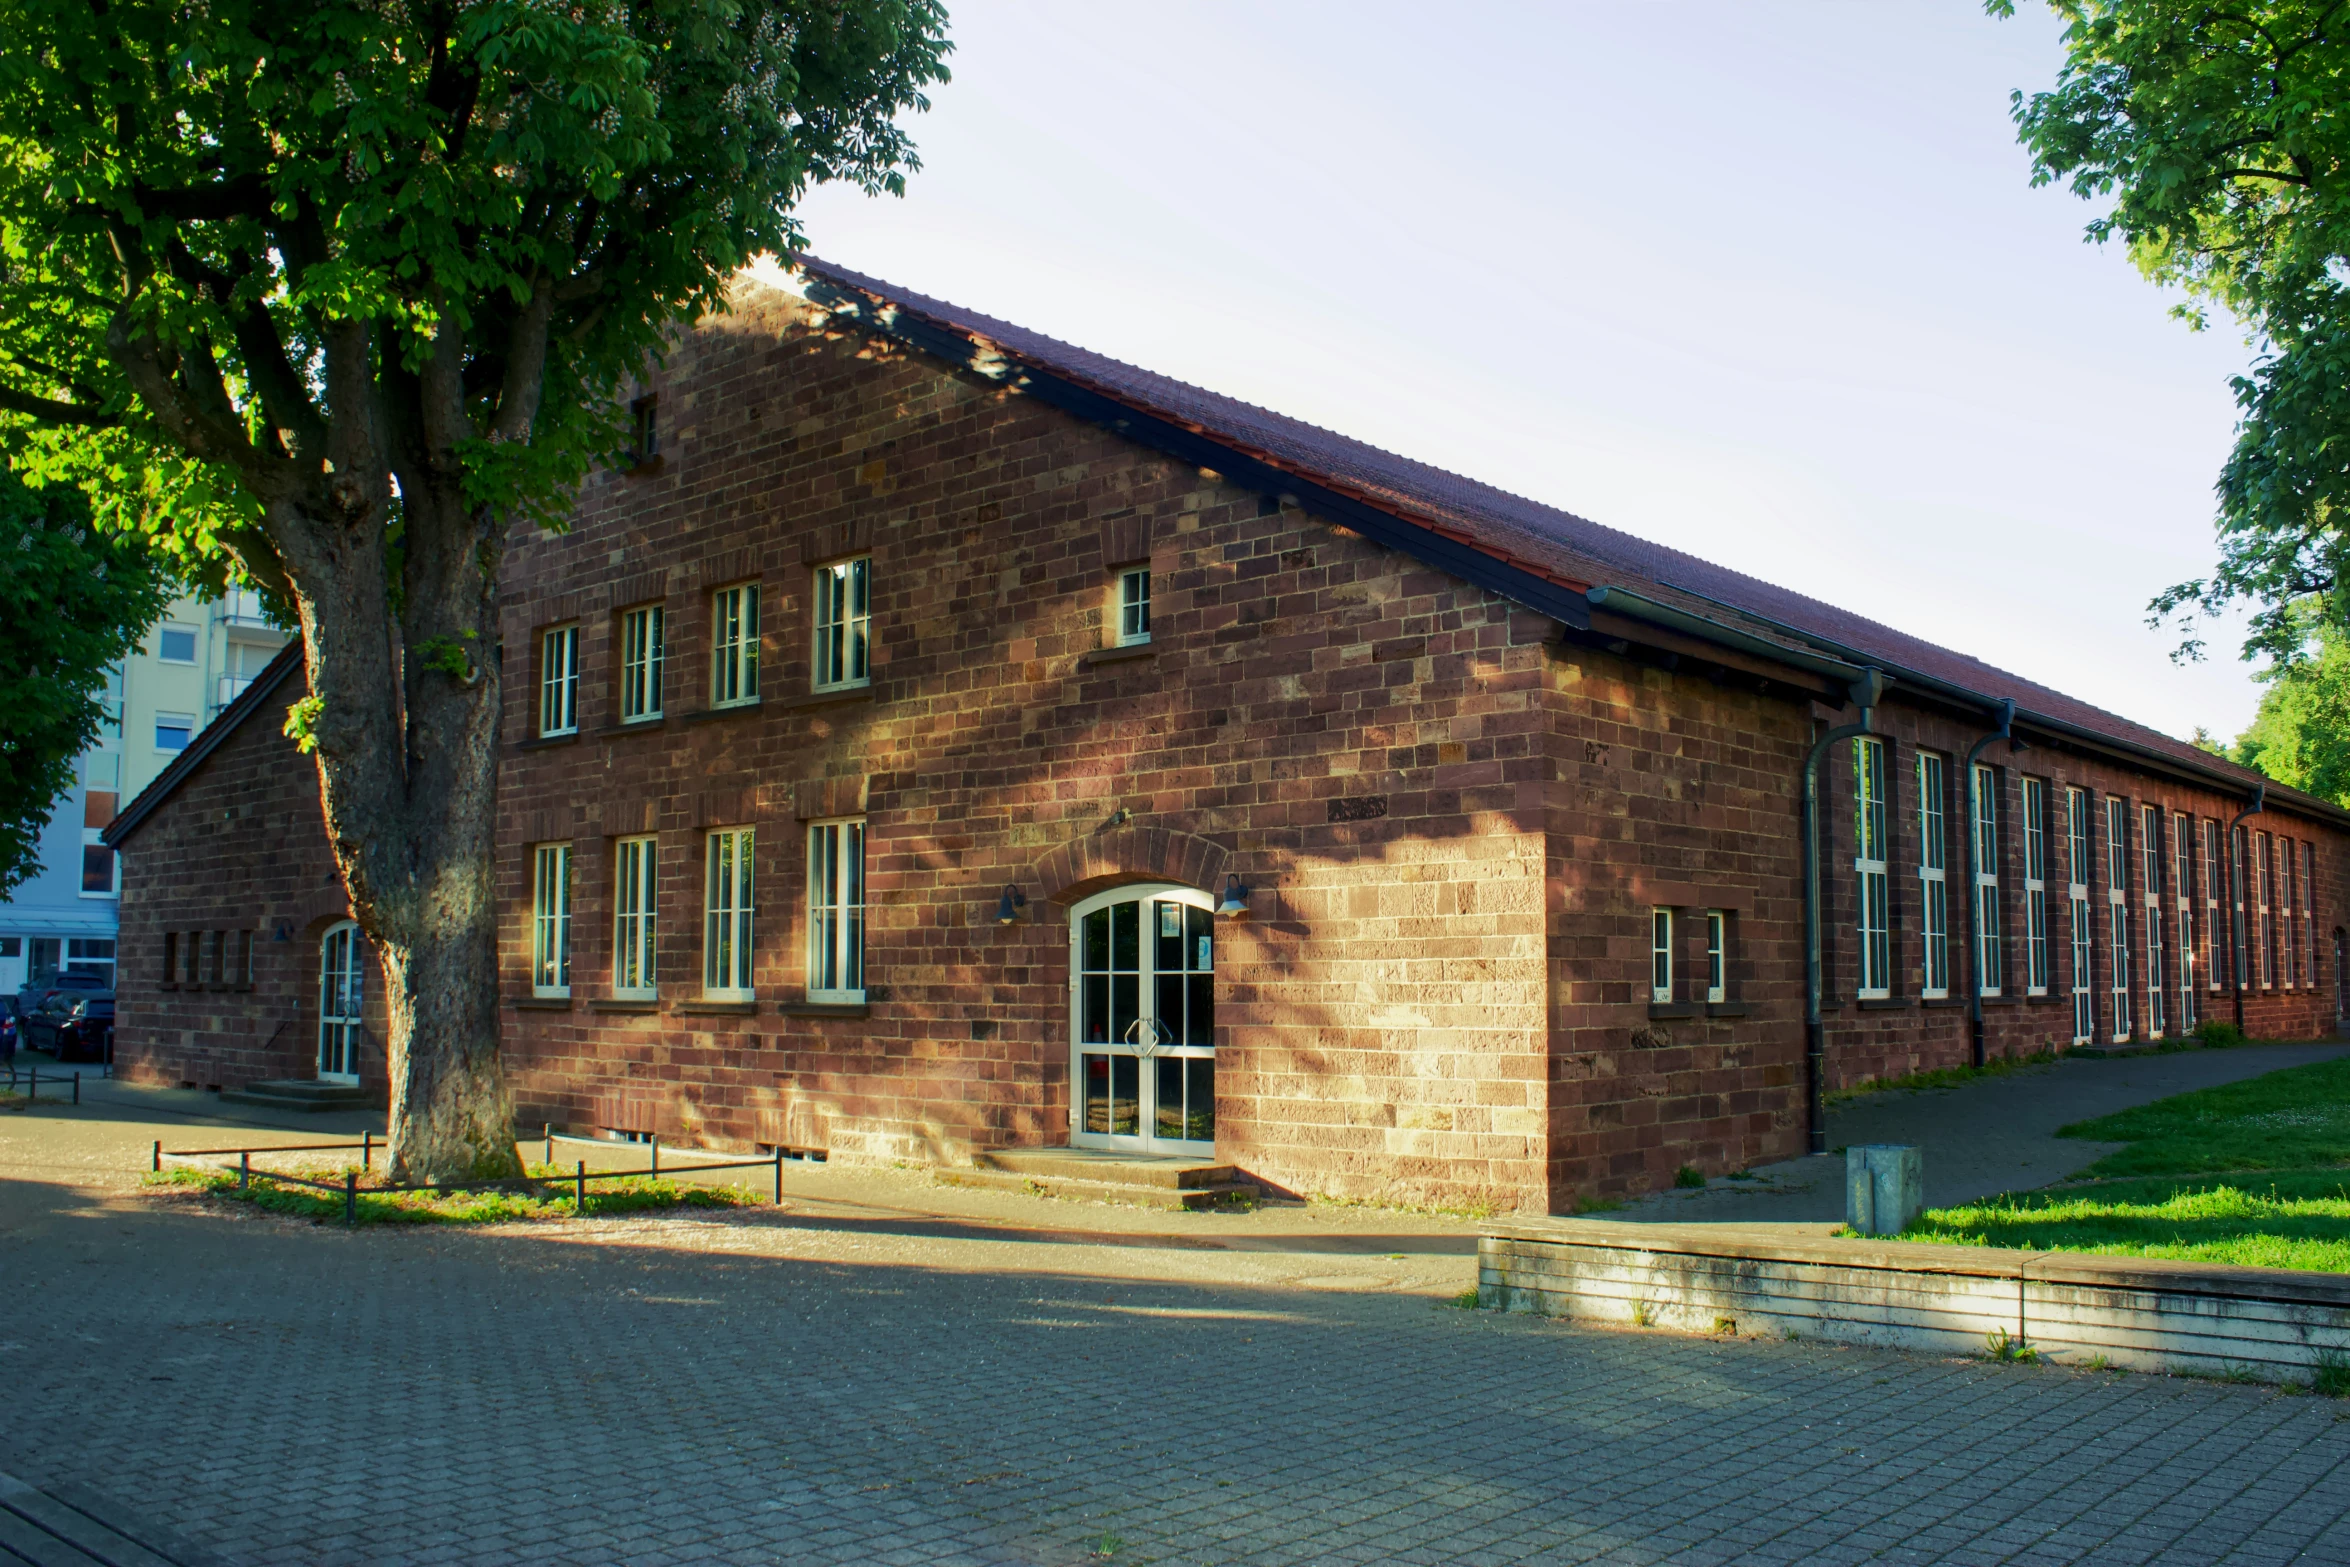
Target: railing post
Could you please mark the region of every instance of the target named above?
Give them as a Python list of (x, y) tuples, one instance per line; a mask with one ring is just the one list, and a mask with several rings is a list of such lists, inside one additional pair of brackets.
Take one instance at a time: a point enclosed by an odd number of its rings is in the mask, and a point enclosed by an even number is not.
[(584, 1217), (586, 1190), (586, 1180), (584, 1160), (579, 1160), (577, 1164), (576, 1176), (575, 1217)]
[(345, 1219), (347, 1225), (355, 1225), (356, 1215), (356, 1204), (357, 1174), (346, 1170), (345, 1199)]
[(79, 1091), (80, 1075), (77, 1071), (73, 1076), (72, 1102), (77, 1108), (80, 1101)]
[(158, 1174), (160, 1170), (161, 1147), (160, 1140), (156, 1140), (153, 1145), (153, 1171)]
[(780, 1207), (783, 1202), (783, 1149), (779, 1144), (774, 1151), (774, 1204)]
[(371, 1129), (363, 1129), (363, 1170), (371, 1170), (372, 1142), (372, 1136)]
[(658, 1132), (651, 1134), (650, 1149), (650, 1174), (657, 1178), (659, 1170), (658, 1157), (659, 1149)]
[(551, 1167), (552, 1162), (553, 1138), (551, 1123), (543, 1123), (545, 1139), (545, 1145), (543, 1163)]
[(240, 1151), (239, 1189), (244, 1190), (248, 1188), (250, 1175), (250, 1156), (249, 1151)]

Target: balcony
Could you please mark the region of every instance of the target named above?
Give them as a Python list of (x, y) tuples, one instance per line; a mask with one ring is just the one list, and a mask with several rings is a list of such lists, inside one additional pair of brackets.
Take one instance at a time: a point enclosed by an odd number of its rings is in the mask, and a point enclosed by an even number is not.
[(215, 716), (233, 702), (250, 686), (254, 677), (224, 674), (217, 677), (215, 698), (211, 706), (211, 716)]

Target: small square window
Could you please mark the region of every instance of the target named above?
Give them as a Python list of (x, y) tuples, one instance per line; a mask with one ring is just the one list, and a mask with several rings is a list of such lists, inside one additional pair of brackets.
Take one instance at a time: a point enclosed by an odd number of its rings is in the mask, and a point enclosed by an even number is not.
[(155, 717), (155, 747), (158, 751), (175, 752), (184, 750), (191, 741), (196, 721), (189, 715), (157, 713)]
[(193, 627), (167, 624), (160, 629), (158, 636), (157, 657), (161, 662), (179, 664), (192, 664), (196, 662), (197, 634)]
[(649, 465), (659, 454), (659, 430), (656, 398), (651, 395), (634, 400), (631, 405), (632, 445), (630, 455), (635, 466)]
[(1727, 1000), (1726, 977), (1726, 914), (1719, 910), (1709, 910), (1707, 914), (1707, 1002), (1722, 1003)]
[(1655, 1003), (1670, 1003), (1673, 999), (1674, 974), (1673, 953), (1673, 913), (1670, 908), (1652, 908), (1651, 981), (1651, 1000)]
[(1146, 644), (1151, 640), (1150, 610), (1151, 606), (1151, 574), (1146, 566), (1121, 571), (1117, 576), (1116, 645), (1127, 646)]
[(114, 850), (104, 845), (84, 845), (82, 852), (81, 891), (87, 894), (112, 895), (117, 891), (115, 879), (116, 857)]

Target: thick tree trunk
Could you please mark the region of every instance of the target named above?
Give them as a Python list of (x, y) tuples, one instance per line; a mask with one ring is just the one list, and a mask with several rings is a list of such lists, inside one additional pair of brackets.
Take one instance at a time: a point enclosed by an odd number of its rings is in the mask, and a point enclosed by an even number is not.
[[(519, 1175), (511, 1099), (499, 1059), (497, 926), (494, 894), (496, 741), (500, 694), (495, 638), (496, 529), (451, 487), (427, 481), (403, 493), (404, 570), (395, 596), (382, 549), (380, 520), (341, 531), (313, 516), (272, 530), (294, 544), (285, 554), (300, 606), (313, 708), (310, 719), (327, 833), (357, 922), (380, 958), (386, 987), (392, 1178), (435, 1181)], [(362, 497), (332, 497), (325, 510), (374, 510)]]

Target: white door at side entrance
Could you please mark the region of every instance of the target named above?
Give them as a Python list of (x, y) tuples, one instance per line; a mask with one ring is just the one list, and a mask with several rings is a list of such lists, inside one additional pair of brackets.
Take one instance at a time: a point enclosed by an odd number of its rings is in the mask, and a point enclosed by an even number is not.
[(318, 1060), (318, 1077), (321, 1081), (354, 1084), (359, 1081), (358, 1060), (363, 1011), (363, 947), (357, 925), (347, 922), (329, 928), (323, 939), (321, 953)]
[(1077, 904), (1071, 915), (1072, 1145), (1174, 1155), (1213, 1156), (1215, 1139), (1213, 912), (1209, 895), (1188, 887), (1134, 886), (1096, 895)]

